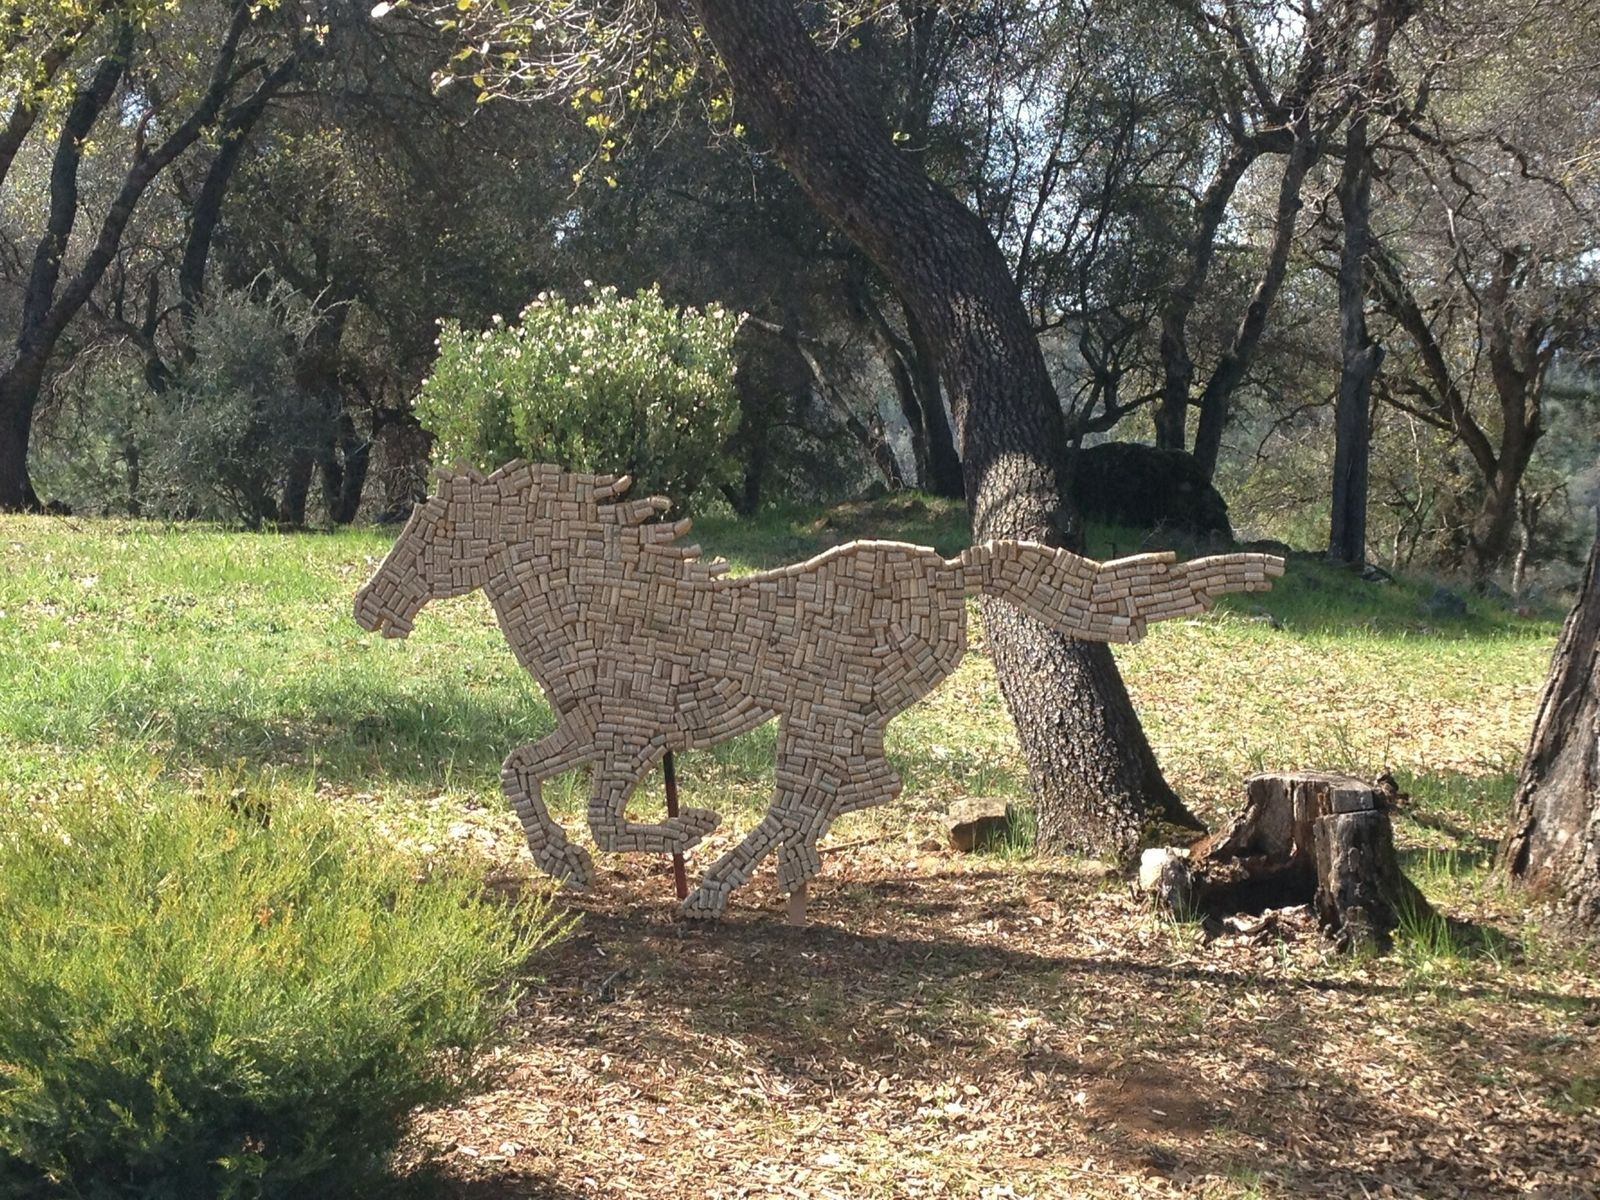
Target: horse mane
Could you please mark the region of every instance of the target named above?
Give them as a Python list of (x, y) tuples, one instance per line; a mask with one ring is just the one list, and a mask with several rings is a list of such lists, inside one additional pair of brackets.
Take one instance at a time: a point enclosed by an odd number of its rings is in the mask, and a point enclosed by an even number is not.
[(710, 582), (726, 572), (728, 564), (720, 560), (701, 562), (701, 546), (679, 542), (693, 525), (687, 517), (672, 522), (658, 519), (671, 505), (671, 499), (659, 496), (630, 500), (623, 499), (633, 484), (632, 476), (567, 472), (555, 466), (514, 460), (486, 477), (469, 467), (440, 478), (470, 478), (474, 483), (498, 488), (503, 502), (520, 495), (525, 506), (536, 498), (553, 500), (558, 509), (571, 513), (579, 526), (593, 524), (606, 543), (619, 545), (624, 574), (636, 572), (654, 576), (667, 575), (685, 583)]

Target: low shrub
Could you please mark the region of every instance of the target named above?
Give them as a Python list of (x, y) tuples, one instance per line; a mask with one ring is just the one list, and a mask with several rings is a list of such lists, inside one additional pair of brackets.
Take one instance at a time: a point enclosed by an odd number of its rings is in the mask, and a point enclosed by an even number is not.
[(214, 520), (256, 528), (277, 519), (283, 482), (301, 465), (324, 458), (336, 440), (338, 411), (328, 396), (303, 386), (298, 376), (312, 348), (314, 332), (329, 316), (285, 286), (262, 277), (246, 290), (218, 289), (198, 312), (188, 335), (189, 357), (175, 361), (165, 388), (153, 390), (142, 359), (123, 347), (99, 347), (76, 358), (70, 371), (54, 381), (39, 424), (38, 481), (44, 493), (82, 513)]
[(368, 1195), (383, 1180), (411, 1109), (459, 1097), (472, 1083), (472, 1063), (514, 999), (514, 970), (561, 930), (542, 904), (493, 905), (480, 898), (470, 872), (442, 870), (422, 879), (416, 861), (339, 821), (310, 800), (277, 800), (270, 811), (201, 798), (110, 800), (80, 797), (4, 813), (0, 840), (0, 1192), (11, 1197), (324, 1197)]

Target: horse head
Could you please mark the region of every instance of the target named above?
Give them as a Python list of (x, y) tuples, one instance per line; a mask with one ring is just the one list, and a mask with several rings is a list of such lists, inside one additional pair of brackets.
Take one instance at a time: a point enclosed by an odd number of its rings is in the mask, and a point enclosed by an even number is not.
[(436, 495), (416, 506), (396, 542), (372, 578), (356, 593), (354, 619), (368, 631), (381, 631), (385, 637), (406, 637), (418, 612), (429, 600), (461, 595), (483, 586), (488, 576), (490, 556), (498, 544), (501, 501), (495, 477), (486, 477), (471, 466), (440, 472)]

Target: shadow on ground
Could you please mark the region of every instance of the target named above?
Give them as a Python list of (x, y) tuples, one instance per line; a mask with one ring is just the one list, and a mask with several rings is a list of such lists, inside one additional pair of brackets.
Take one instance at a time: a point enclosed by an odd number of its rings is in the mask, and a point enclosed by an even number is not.
[[(737, 1195), (753, 1164), (773, 1165), (800, 1194), (827, 1194), (808, 1163), (855, 1163), (855, 1195), (895, 1195), (936, 1168), (938, 1144), (960, 1149), (959, 1179), (1032, 1184), (1036, 1195), (1202, 1192), (1313, 1195), (1513, 1195), (1538, 1183), (1549, 1197), (1591, 1195), (1600, 1180), (1593, 1153), (1593, 1113), (1562, 1112), (1558, 1074), (1597, 1060), (1600, 1011), (1593, 988), (1487, 972), (1421, 982), (1389, 964), (1324, 961), (1319, 946), (1198, 948), (1083, 874), (968, 869), (965, 862), (890, 879), (843, 867), (814, 886), (810, 928), (783, 926), (775, 895), (715, 926), (677, 922), (659, 874), (616, 875), (575, 905), (584, 913), (579, 933), (550, 959), (520, 1013), (516, 1071), (479, 1105), (429, 1119), (427, 1137), (466, 1141), (520, 1128), (529, 1152), (493, 1172), (456, 1160), (475, 1197), (539, 1196), (543, 1178), (582, 1179), (581, 1195), (669, 1194), (693, 1181), (695, 1194)], [(651, 1146), (647, 1170), (633, 1171), (615, 1155), (635, 1139)], [(516, 1112), (564, 1122), (557, 1147)]]

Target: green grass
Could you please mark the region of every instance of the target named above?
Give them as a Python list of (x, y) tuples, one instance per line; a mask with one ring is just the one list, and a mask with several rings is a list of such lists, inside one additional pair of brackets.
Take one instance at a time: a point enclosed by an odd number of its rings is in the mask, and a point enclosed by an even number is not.
[[(333, 535), (251, 535), (157, 524), (10, 517), (0, 525), (0, 783), (22, 798), (133, 782), (162, 793), (314, 796), (419, 847), (509, 850), (518, 839), (498, 792), (499, 763), (512, 747), (550, 731), (554, 721), (536, 685), (516, 666), (481, 594), (428, 606), (409, 640), (390, 643), (361, 631), (349, 616), (351, 597), (385, 552), (392, 530), (352, 530)], [(1244, 773), (1258, 769), (1317, 766), (1371, 773), (1389, 766), (1413, 795), (1417, 822), (1401, 822), (1406, 845), (1478, 856), (1497, 830), (1556, 628), (1554, 619), (1523, 620), (1475, 600), (1459, 620), (1429, 615), (1432, 580), (1373, 585), (1299, 556), (1271, 594), (1231, 598), (1205, 618), (1156, 626), (1142, 644), (1116, 652), (1164, 769), (1197, 810), (1214, 819), (1235, 805)], [(950, 802), (965, 795), (1024, 796), (1026, 776), (987, 659), (975, 650), (936, 692), (890, 727), (889, 752), (907, 787), (900, 804), (849, 818), (837, 836), (927, 837)], [(774, 513), (754, 523), (714, 517), (700, 522), (696, 539), (743, 571), (798, 559), (857, 536), (907, 538), (955, 554), (966, 540), (960, 504), (904, 495), (830, 511)], [(681, 760), (684, 794), (746, 824), (764, 807), (771, 784), (772, 727)], [(571, 825), (581, 812), (584, 780), (569, 776), (547, 792), (554, 811)], [(1149, 548), (1135, 531), (1092, 530), (1090, 552), (1126, 554)], [(661, 803), (657, 781), (639, 799), (645, 812)]]

